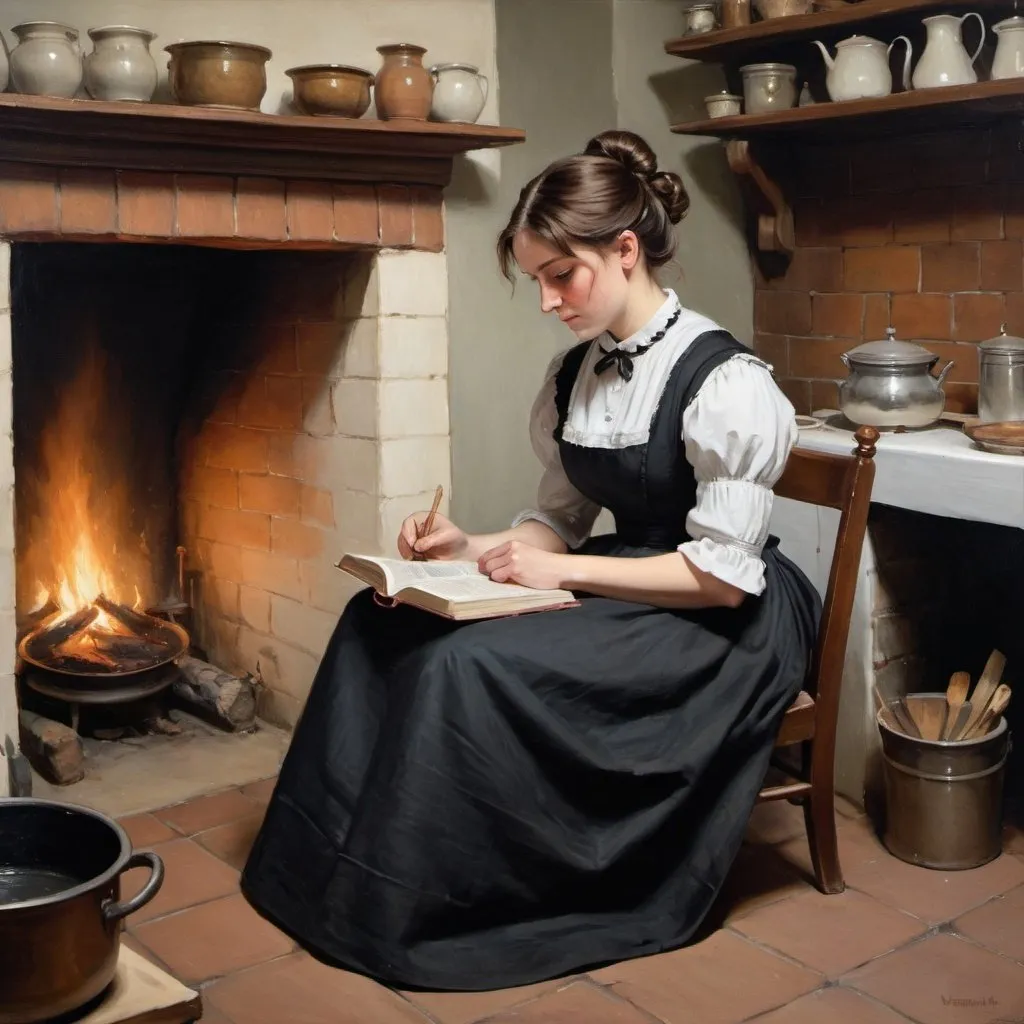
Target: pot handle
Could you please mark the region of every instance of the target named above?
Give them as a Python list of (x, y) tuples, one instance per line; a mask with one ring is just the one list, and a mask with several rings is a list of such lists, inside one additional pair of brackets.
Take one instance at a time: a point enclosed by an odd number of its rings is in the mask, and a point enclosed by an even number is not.
[(164, 866), (162, 860), (157, 854), (150, 851), (134, 852), (126, 863), (123, 872), (135, 867), (150, 866), (151, 874), (143, 889), (129, 900), (121, 902), (105, 901), (102, 907), (103, 918), (108, 924), (122, 919), (150, 902), (162, 886), (164, 875)]
[(939, 373), (936, 379), (937, 382), (940, 386), (944, 381), (949, 372), (954, 367), (954, 360), (949, 360)]

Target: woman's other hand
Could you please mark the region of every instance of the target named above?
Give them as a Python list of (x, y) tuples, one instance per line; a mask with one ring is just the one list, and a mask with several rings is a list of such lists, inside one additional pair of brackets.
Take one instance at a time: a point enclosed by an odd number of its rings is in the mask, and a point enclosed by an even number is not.
[(431, 530), (427, 536), (417, 539), (419, 531), (429, 515), (428, 511), (420, 511), (406, 518), (402, 525), (398, 540), (398, 547), (401, 557), (408, 560), (418, 554), (429, 560), (455, 560), (465, 556), (469, 543), (467, 534), (447, 518), (439, 513), (435, 514)]
[(535, 589), (557, 589), (564, 586), (566, 559), (570, 556), (540, 549), (516, 540), (512, 540), (492, 548), (482, 554), (478, 561), (479, 570), (496, 582), (512, 582)]

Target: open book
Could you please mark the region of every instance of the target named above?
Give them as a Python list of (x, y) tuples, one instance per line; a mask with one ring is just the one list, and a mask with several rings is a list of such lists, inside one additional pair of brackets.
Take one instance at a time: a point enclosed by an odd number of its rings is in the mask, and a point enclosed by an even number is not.
[(580, 603), (568, 590), (537, 590), (516, 584), (495, 582), (480, 572), (475, 561), (410, 561), (366, 555), (345, 554), (336, 567), (369, 585), (381, 595), (454, 620), (471, 620), (575, 606)]

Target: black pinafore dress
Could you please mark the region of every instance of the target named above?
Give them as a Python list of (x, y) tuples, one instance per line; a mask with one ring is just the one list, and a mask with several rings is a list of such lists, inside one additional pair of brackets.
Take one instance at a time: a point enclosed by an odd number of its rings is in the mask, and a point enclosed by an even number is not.
[[(523, 985), (600, 964), (673, 949), (689, 940), (714, 901), (739, 848), (784, 712), (802, 686), (821, 604), (813, 587), (770, 538), (765, 550), (766, 590), (737, 608), (682, 611), (585, 595), (577, 608), (458, 625), (409, 607), (380, 608), (364, 590), (349, 602), (324, 655), (241, 881), (252, 906), (322, 960), (406, 988), (481, 990)], [(581, 448), (561, 441), (570, 395), (587, 346), (569, 352), (556, 381), (559, 444), (566, 473), (578, 490), (615, 513), (616, 533), (586, 541), (580, 552), (633, 558), (668, 552), (687, 539), (684, 523), (697, 488), (679, 436), (683, 411), (711, 369), (744, 348), (724, 332), (710, 332), (693, 342), (673, 367), (645, 445), (619, 450)]]

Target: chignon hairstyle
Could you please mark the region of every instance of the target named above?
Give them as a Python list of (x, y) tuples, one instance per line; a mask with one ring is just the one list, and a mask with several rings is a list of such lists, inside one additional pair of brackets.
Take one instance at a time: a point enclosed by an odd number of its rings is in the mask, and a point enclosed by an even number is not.
[(624, 230), (636, 233), (648, 268), (655, 269), (672, 260), (676, 245), (674, 227), (689, 209), (689, 198), (679, 174), (658, 170), (656, 156), (645, 140), (632, 132), (609, 130), (592, 138), (582, 153), (552, 163), (523, 188), (508, 223), (499, 236), (497, 245), (499, 265), (504, 276), (514, 283), (515, 269), (513, 242), (519, 232), (528, 228), (568, 256), (575, 255), (573, 245), (603, 248), (612, 245)]

